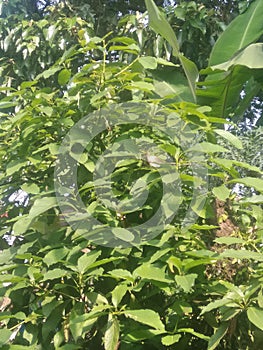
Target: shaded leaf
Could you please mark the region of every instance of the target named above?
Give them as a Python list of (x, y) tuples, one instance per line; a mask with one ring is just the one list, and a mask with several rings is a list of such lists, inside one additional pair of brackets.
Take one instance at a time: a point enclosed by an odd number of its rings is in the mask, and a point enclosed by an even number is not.
[(165, 329), (163, 323), (161, 322), (159, 314), (152, 310), (148, 309), (143, 309), (139, 310), (126, 310), (123, 312), (125, 316), (131, 318), (136, 321), (143, 324), (147, 325), (157, 330), (165, 331)]
[(108, 319), (107, 328), (105, 334), (104, 342), (105, 346), (105, 350), (116, 350), (119, 340), (119, 334), (120, 332), (119, 327), (119, 323), (117, 319), (111, 314), (109, 314)]

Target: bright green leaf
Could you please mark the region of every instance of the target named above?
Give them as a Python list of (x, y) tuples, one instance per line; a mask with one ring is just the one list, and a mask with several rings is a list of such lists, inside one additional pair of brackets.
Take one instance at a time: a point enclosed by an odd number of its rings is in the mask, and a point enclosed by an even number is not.
[(161, 322), (159, 314), (152, 310), (148, 309), (142, 309), (140, 310), (126, 310), (123, 312), (125, 316), (130, 318), (138, 322), (149, 326), (157, 330), (165, 331), (165, 329), (163, 323)]
[(187, 293), (191, 292), (193, 285), (194, 287), (195, 281), (195, 279), (199, 276), (196, 274), (188, 274), (183, 276), (177, 275), (175, 276), (175, 280), (179, 287), (180, 287), (185, 291), (183, 292)]
[(111, 314), (110, 313), (108, 319), (107, 328), (105, 334), (104, 342), (105, 346), (105, 350), (116, 350), (119, 340), (119, 334), (120, 332), (119, 327), (119, 323), (117, 319)]
[(255, 307), (249, 307), (247, 311), (247, 314), (248, 318), (250, 321), (252, 323), (257, 327), (263, 331), (263, 309)]

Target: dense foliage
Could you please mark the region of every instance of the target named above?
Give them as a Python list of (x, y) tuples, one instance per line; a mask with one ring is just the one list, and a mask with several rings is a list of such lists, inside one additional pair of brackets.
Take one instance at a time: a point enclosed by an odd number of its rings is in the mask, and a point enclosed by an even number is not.
[[(247, 350), (259, 349), (263, 341), (263, 207), (262, 130), (261, 101), (263, 77), (263, 26), (262, 21), (263, 1), (205, 1), (201, 4), (193, 1), (164, 2), (141, 1), (96, 1), (20, 1), (1, 1), (0, 36), (0, 162), (1, 166), (0, 195), (0, 346), (2, 350), (37, 349), (63, 350), (84, 349), (126, 350), (169, 349)], [(71, 192), (82, 200), (84, 207), (98, 222), (79, 217), (80, 210), (75, 201), (68, 203), (63, 194), (72, 198)], [(130, 209), (131, 198), (144, 198), (146, 186), (147, 195), (141, 206)], [(102, 121), (106, 126), (86, 144), (88, 136)], [(160, 206), (162, 215), (153, 225), (145, 225), (154, 217)], [(147, 228), (143, 237), (136, 236), (138, 226)], [(113, 236), (104, 236), (108, 226)], [(169, 218), (168, 223), (161, 222), (163, 216)]]

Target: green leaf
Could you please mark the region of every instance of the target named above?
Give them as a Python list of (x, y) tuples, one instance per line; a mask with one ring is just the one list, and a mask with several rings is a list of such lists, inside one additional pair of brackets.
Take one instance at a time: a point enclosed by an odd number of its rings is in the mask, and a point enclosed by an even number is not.
[(255, 307), (249, 307), (247, 310), (247, 314), (248, 318), (250, 321), (252, 323), (257, 327), (263, 331), (263, 309)]
[(194, 146), (189, 148), (188, 151), (196, 151), (208, 153), (225, 152), (230, 152), (226, 148), (217, 144), (215, 144), (208, 142), (200, 142)]
[(250, 177), (245, 177), (243, 178), (234, 179), (227, 182), (230, 183), (240, 183), (246, 186), (251, 187), (260, 192), (263, 192), (263, 180), (258, 178)]
[(66, 248), (61, 248), (59, 249), (54, 249), (48, 252), (44, 258), (43, 261), (47, 266), (51, 266), (51, 265), (55, 264), (64, 258), (68, 253), (68, 249)]
[(140, 276), (142, 279), (157, 281), (159, 282), (172, 283), (173, 281), (167, 278), (165, 274), (164, 270), (161, 269), (153, 266), (153, 265), (145, 263), (135, 269), (133, 273), (134, 277)]
[(220, 237), (215, 239), (214, 241), (219, 244), (229, 245), (236, 244), (245, 244), (246, 242), (246, 241), (240, 238), (236, 237), (226, 236), (228, 237)]
[(0, 110), (3, 109), (5, 109), (16, 106), (17, 103), (13, 102), (5, 101), (0, 101)]
[(259, 204), (263, 203), (263, 195), (253, 195), (252, 197), (244, 198), (243, 197), (240, 201), (240, 203), (244, 203)]
[(163, 345), (165, 346), (169, 346), (173, 344), (178, 342), (180, 340), (181, 336), (181, 334), (176, 334), (174, 335), (170, 335), (162, 337), (162, 341), (161, 339)]
[(1, 329), (0, 330), (0, 344), (1, 346), (7, 343), (9, 339), (12, 334), (12, 331), (8, 330), (10, 329), (3, 328)]
[(149, 326), (157, 330), (165, 331), (165, 329), (163, 323), (161, 322), (159, 314), (152, 310), (146, 309), (142, 309), (140, 310), (127, 310), (123, 312), (125, 316), (130, 318), (138, 322)]
[(134, 239), (135, 238), (133, 234), (128, 230), (124, 228), (120, 228), (119, 227), (115, 228), (112, 228), (112, 231), (115, 237), (116, 237), (123, 241), (128, 242), (132, 242)]
[(112, 295), (112, 302), (115, 307), (117, 307), (121, 301), (122, 299), (125, 295), (128, 289), (128, 288), (126, 284), (120, 284), (115, 287), (111, 293)]
[(14, 160), (12, 161), (7, 164), (6, 171), (6, 175), (8, 176), (12, 175), (26, 165), (26, 162), (24, 161), (18, 160)]
[(87, 331), (89, 331), (94, 325), (99, 317), (100, 316), (104, 316), (104, 312), (100, 311), (90, 311), (86, 313), (79, 315), (79, 313), (83, 313), (83, 309), (81, 308), (80, 310), (76, 309), (80, 306), (79, 304), (75, 304), (71, 310), (69, 326), (70, 330), (75, 341), (76, 343), (78, 339), (78, 338), (83, 337)]
[[(251, 78), (252, 72), (249, 68), (240, 65), (236, 65), (231, 68), (226, 74), (218, 74), (212, 75), (211, 80), (206, 81), (199, 84), (204, 86), (202, 89), (198, 89), (197, 92), (198, 100), (199, 104), (207, 104), (212, 107), (213, 114), (218, 116), (222, 118), (228, 118), (230, 113), (235, 113), (236, 109), (239, 104), (245, 101), (241, 99), (240, 94), (242, 90), (245, 83)], [(201, 74), (205, 74), (210, 73), (205, 71), (201, 71)]]
[(84, 254), (78, 259), (77, 266), (79, 273), (83, 274), (84, 273), (90, 268), (90, 265), (94, 263), (98, 258), (101, 254), (101, 251), (97, 251), (95, 250)]
[(209, 304), (202, 308), (200, 315), (203, 315), (205, 313), (210, 312), (210, 311), (215, 309), (220, 308), (220, 307), (230, 303), (231, 301), (230, 299), (224, 298), (223, 299), (219, 299), (211, 302)]
[(58, 325), (59, 324), (62, 322), (63, 312), (65, 308), (65, 304), (63, 303), (61, 303), (61, 304), (55, 307), (47, 318), (42, 327), (42, 336), (44, 341), (47, 342), (51, 340), (52, 338), (52, 334)]
[(242, 66), (247, 67), (251, 69), (262, 69), (263, 67), (263, 43), (255, 43), (257, 44), (252, 44), (247, 47), (243, 50), (234, 55), (231, 59), (226, 62), (222, 63), (221, 64), (212, 66), (207, 70), (203, 71), (208, 73), (210, 68), (213, 71), (226, 71), (231, 69), (231, 67), (239, 65)]
[(214, 210), (209, 200), (208, 200), (206, 195), (202, 195), (195, 197), (191, 205), (192, 210), (199, 216), (203, 218), (210, 218), (214, 216)]
[(115, 278), (120, 279), (120, 278), (126, 280), (133, 282), (134, 280), (134, 278), (130, 272), (130, 271), (122, 269), (114, 269), (110, 271), (109, 270), (108, 274)]
[(149, 91), (155, 90), (154, 89), (154, 88), (153, 84), (142, 81), (133, 81), (135, 82), (131, 82), (130, 85), (129, 85), (124, 88), (129, 89), (136, 89), (148, 92)]
[(199, 276), (196, 274), (188, 274), (183, 276), (177, 275), (175, 276), (175, 280), (179, 287), (180, 287), (185, 291), (183, 292), (189, 293), (192, 289), (195, 283), (195, 279)]
[(38, 81), (41, 78), (47, 79), (52, 76), (62, 68), (58, 66), (56, 67), (52, 67), (39, 74), (36, 78)]
[(172, 28), (169, 23), (166, 19), (163, 13), (160, 12), (158, 8), (155, 4), (153, 0), (145, 0), (146, 5), (149, 17), (150, 25), (156, 33), (160, 34), (163, 38), (167, 40), (173, 49), (174, 55), (178, 57), (185, 72), (194, 101), (196, 100), (195, 88), (195, 84), (198, 76), (198, 72), (197, 68), (193, 62), (188, 59), (179, 52), (179, 44), (177, 40), (176, 36)]
[(43, 281), (50, 280), (59, 279), (57, 278), (65, 277), (67, 275), (67, 271), (65, 270), (61, 270), (63, 269), (55, 268), (57, 269), (50, 270), (45, 273), (44, 273), (43, 277)]
[(187, 80), (183, 74), (176, 71), (172, 71), (168, 70), (157, 70), (152, 73), (153, 77), (153, 81), (155, 90), (154, 90), (158, 95), (162, 97), (171, 98), (177, 102), (186, 101), (193, 101), (191, 93), (190, 93)]
[(208, 345), (208, 346), (207, 350), (212, 350), (216, 349), (219, 344), (221, 340), (225, 335), (227, 332), (228, 328), (228, 324), (229, 323), (225, 322), (221, 324), (214, 334), (214, 336), (213, 334), (209, 340)]
[(116, 350), (119, 340), (119, 334), (120, 332), (119, 327), (119, 323), (117, 319), (111, 314), (109, 314), (108, 319), (107, 327), (104, 340), (105, 350)]
[(59, 72), (58, 77), (58, 83), (62, 86), (66, 85), (68, 83), (71, 76), (71, 74), (70, 70), (66, 69), (63, 69)]
[(242, 141), (239, 138), (228, 131), (221, 129), (215, 129), (214, 131), (219, 135), (224, 138), (235, 147), (238, 149), (243, 149)]
[(263, 261), (263, 254), (259, 252), (257, 252), (241, 249), (243, 250), (225, 249), (219, 256), (220, 258), (224, 258), (241, 259), (239, 260), (247, 259), (251, 259), (257, 261)]
[(208, 340), (209, 338), (209, 337), (201, 333), (197, 332), (194, 329), (190, 328), (181, 328), (177, 330), (177, 332), (188, 333), (193, 335), (201, 339)]
[(33, 183), (29, 184), (26, 183), (21, 186), (21, 188), (22, 190), (30, 194), (38, 194), (40, 192), (40, 188), (38, 187), (39, 186)]
[(34, 201), (33, 205), (30, 210), (29, 213), (30, 218), (34, 218), (42, 214), (48, 210), (57, 206), (57, 202), (56, 197), (41, 197), (43, 198), (39, 198)]
[(146, 56), (144, 57), (140, 57), (138, 60), (139, 63), (146, 69), (156, 69), (157, 67), (157, 59), (154, 57), (150, 56)]
[(220, 200), (224, 201), (228, 198), (229, 198), (231, 191), (232, 190), (229, 190), (224, 184), (220, 185), (222, 186), (214, 187), (212, 191), (215, 196), (216, 197)]
[(262, 0), (254, 0), (250, 5), (248, 9), (242, 14), (235, 18), (221, 35), (215, 44), (212, 50), (209, 61), (210, 66), (224, 62), (228, 60), (238, 51), (250, 44), (257, 41), (258, 38), (262, 35), (263, 31), (262, 15), (263, 11), (263, 4)]

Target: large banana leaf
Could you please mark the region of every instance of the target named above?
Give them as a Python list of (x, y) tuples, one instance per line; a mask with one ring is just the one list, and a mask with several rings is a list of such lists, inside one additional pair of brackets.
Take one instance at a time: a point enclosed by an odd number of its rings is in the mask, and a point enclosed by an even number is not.
[[(201, 71), (201, 74), (206, 74), (210, 76), (210, 79), (199, 84), (201, 88), (197, 90), (198, 102), (202, 104), (207, 104), (212, 107), (213, 114), (219, 117), (228, 117), (231, 113), (237, 117), (237, 114), (242, 113), (249, 105), (252, 99), (263, 85), (263, 43), (258, 43), (256, 44), (252, 44), (236, 54), (228, 62), (213, 66)], [(243, 92), (243, 95), (241, 99), (241, 92)]]
[(235, 18), (226, 29), (219, 38), (215, 44), (211, 53), (209, 61), (209, 66), (219, 64), (227, 61), (238, 51), (244, 48), (250, 44), (257, 41), (263, 33), (263, 0), (255, 0), (244, 13)]
[(155, 32), (160, 35), (168, 41), (171, 46), (173, 50), (173, 54), (178, 58), (181, 64), (187, 78), (189, 87), (191, 92), (193, 101), (196, 101), (195, 85), (198, 77), (198, 70), (195, 64), (184, 56), (179, 50), (179, 45), (175, 34), (172, 28), (169, 23), (166, 19), (164, 15), (160, 12), (158, 8), (155, 4), (153, 0), (145, 0), (146, 5), (148, 12), (149, 17), (150, 25)]

